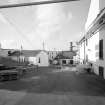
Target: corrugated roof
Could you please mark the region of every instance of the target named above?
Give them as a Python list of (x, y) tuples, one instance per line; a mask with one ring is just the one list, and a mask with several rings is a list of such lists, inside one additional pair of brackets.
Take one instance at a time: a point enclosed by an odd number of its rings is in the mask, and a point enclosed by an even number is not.
[(56, 58), (59, 59), (72, 59), (74, 55), (75, 57), (76, 53), (75, 51), (63, 51), (59, 54), (58, 55)]
[(23, 50), (21, 51), (15, 51), (10, 54), (10, 56), (18, 56), (22, 55), (26, 57), (31, 57), (35, 56), (41, 52), (41, 50)]
[(35, 56), (41, 52), (43, 50), (22, 50), (22, 55), (27, 56), (25, 57), (29, 57), (32, 56), (30, 57)]
[(16, 51), (8, 53), (9, 55), (7, 56), (20, 56), (22, 53), (19, 51)]

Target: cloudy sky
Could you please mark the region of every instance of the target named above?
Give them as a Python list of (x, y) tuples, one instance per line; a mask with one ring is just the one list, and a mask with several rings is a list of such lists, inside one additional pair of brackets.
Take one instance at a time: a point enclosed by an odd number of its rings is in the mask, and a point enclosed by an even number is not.
[[(55, 4), (44, 5), (27, 7), (16, 8), (6, 9), (1, 9), (0, 12), (0, 41), (2, 45), (2, 48), (20, 48), (21, 44), (23, 47), (23, 49), (42, 49), (42, 44), (44, 40), (45, 46), (45, 48), (48, 50), (54, 50), (52, 49), (61, 50), (68, 50), (69, 48), (69, 42), (72, 41), (77, 41), (81, 36), (84, 31), (85, 27), (85, 23), (87, 18), (89, 6), (90, 4), (90, 0), (81, 0), (79, 1), (71, 2)], [(9, 3), (9, 4), (16, 3), (36, 1), (34, 0), (0, 0), (0, 5), (3, 5)]]

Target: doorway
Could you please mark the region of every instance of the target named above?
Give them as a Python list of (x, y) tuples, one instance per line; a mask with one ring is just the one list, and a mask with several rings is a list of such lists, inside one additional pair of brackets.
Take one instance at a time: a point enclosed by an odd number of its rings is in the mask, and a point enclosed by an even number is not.
[(70, 64), (73, 64), (73, 60), (70, 60)]
[(104, 77), (104, 68), (101, 66), (99, 66), (99, 76)]

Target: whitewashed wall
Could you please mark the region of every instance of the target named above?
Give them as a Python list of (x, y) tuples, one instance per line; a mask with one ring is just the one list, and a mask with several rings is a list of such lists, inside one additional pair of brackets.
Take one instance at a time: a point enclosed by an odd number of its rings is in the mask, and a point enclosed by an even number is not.
[(32, 64), (36, 65), (37, 64), (36, 59), (36, 57), (29, 57), (29, 61), (31, 65)]
[[(93, 62), (94, 70), (95, 73), (98, 74), (99, 74), (99, 66), (100, 66), (104, 67), (104, 77), (105, 79), (105, 27), (103, 27), (102, 30), (101, 30), (91, 37), (88, 41), (88, 46), (86, 48), (86, 52), (88, 55), (88, 57), (89, 61)], [(91, 2), (88, 15), (87, 21), (85, 27), (85, 31), (88, 32), (88, 29), (89, 27), (95, 19), (99, 13), (104, 7), (105, 9), (105, 0), (91, 0)], [(99, 40), (100, 40), (103, 39), (103, 47), (104, 55), (104, 59), (102, 60), (99, 59)]]
[(105, 8), (105, 0), (91, 0), (89, 11), (86, 24), (85, 27), (86, 32), (87, 30), (90, 25), (91, 23), (92, 25), (92, 23), (102, 9)]
[(86, 53), (88, 56), (88, 60), (93, 62), (97, 62), (95, 61), (97, 60), (99, 55), (97, 55), (99, 51), (99, 32), (97, 33), (88, 39), (88, 45), (86, 47)]
[(102, 30), (101, 30), (99, 34), (100, 34), (99, 40), (100, 38), (100, 40), (103, 39), (103, 60), (100, 60), (96, 62), (101, 66), (104, 67), (104, 79), (105, 77), (105, 25)]
[[(87, 22), (86, 22), (85, 29), (86, 29), (86, 32), (91, 23), (94, 21), (94, 20), (97, 17), (97, 14), (99, 13), (100, 10), (99, 10), (99, 1), (101, 1), (101, 0), (91, 0), (91, 3), (90, 3), (89, 13), (88, 14)], [(103, 0), (102, 1), (103, 1)], [(105, 0), (104, 1), (105, 1)]]
[[(41, 51), (43, 52), (41, 52), (36, 56), (37, 62), (38, 65), (41, 66), (49, 66), (49, 61), (47, 52)], [(39, 61), (39, 57), (40, 59), (40, 64)]]
[(83, 63), (84, 57), (85, 56), (84, 51), (84, 44), (86, 43), (82, 42), (84, 43), (80, 44), (79, 48), (80, 56), (80, 62)]

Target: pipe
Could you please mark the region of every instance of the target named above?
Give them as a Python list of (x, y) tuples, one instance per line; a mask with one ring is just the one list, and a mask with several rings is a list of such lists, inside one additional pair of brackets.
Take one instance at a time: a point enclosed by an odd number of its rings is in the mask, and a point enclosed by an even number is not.
[(34, 2), (26, 3), (12, 4), (4, 5), (0, 5), (0, 9), (8, 8), (21, 7), (28, 6), (39, 5), (50, 4), (57, 3), (66, 2), (77, 1), (81, 1), (79, 0), (54, 0), (56, 1), (52, 0), (50, 1), (44, 1)]

